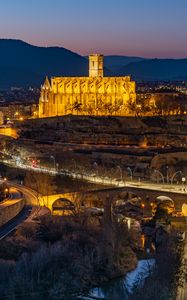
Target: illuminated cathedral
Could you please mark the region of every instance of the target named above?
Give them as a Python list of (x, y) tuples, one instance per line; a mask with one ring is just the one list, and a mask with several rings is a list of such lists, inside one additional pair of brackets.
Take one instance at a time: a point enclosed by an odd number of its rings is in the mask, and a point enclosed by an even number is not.
[(131, 80), (130, 76), (118, 77), (104, 77), (103, 59), (103, 55), (94, 54), (89, 56), (89, 77), (52, 77), (50, 81), (47, 77), (41, 88), (41, 93), (39, 101), (39, 117), (41, 118), (45, 117), (60, 116), (70, 114), (107, 116), (112, 115), (124, 116), (129, 114), (129, 106), (136, 101), (135, 82)]

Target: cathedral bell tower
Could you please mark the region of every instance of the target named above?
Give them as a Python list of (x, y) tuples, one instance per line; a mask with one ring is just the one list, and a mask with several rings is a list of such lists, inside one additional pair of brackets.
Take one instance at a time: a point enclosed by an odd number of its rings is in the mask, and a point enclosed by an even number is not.
[(89, 55), (89, 77), (103, 77), (103, 55), (97, 54), (91, 54), (93, 55)]

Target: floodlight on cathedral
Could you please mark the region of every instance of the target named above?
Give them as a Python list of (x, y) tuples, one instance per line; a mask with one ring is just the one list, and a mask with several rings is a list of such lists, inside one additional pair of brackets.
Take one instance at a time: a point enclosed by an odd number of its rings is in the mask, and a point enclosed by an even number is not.
[(50, 81), (46, 76), (44, 83), (41, 87), (41, 92), (39, 102), (39, 117), (42, 118), (44, 117), (61, 116), (69, 114), (92, 115), (102, 115), (106, 116), (113, 115), (118, 115), (120, 116), (129, 115), (130, 111), (129, 110), (130, 104), (132, 107), (136, 100), (135, 82), (131, 80), (130, 76), (116, 77), (104, 77), (103, 59), (103, 55), (97, 54), (93, 54), (89, 56), (89, 77), (52, 77)]

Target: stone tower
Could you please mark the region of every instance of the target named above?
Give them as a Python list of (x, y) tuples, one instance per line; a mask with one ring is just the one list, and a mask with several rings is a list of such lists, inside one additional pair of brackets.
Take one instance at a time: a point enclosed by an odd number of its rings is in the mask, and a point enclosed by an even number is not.
[(97, 54), (93, 54), (89, 56), (89, 77), (103, 77), (103, 55)]

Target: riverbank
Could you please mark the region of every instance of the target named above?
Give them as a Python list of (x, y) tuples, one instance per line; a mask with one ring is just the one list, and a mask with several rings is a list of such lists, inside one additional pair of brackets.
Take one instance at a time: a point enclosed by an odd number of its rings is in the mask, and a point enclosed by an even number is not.
[(86, 299), (87, 296), (89, 300), (95, 299), (104, 299), (117, 300), (115, 299), (122, 300), (127, 300), (130, 294), (134, 293), (133, 292), (134, 287), (142, 285), (147, 277), (150, 276), (150, 273), (153, 268), (155, 264), (155, 260), (153, 259), (145, 259), (143, 260), (139, 260), (137, 265), (136, 268), (122, 277), (114, 279), (108, 282), (103, 284), (99, 287), (91, 289), (88, 294), (87, 294), (83, 296), (80, 296), (76, 299), (82, 299), (82, 300)]

